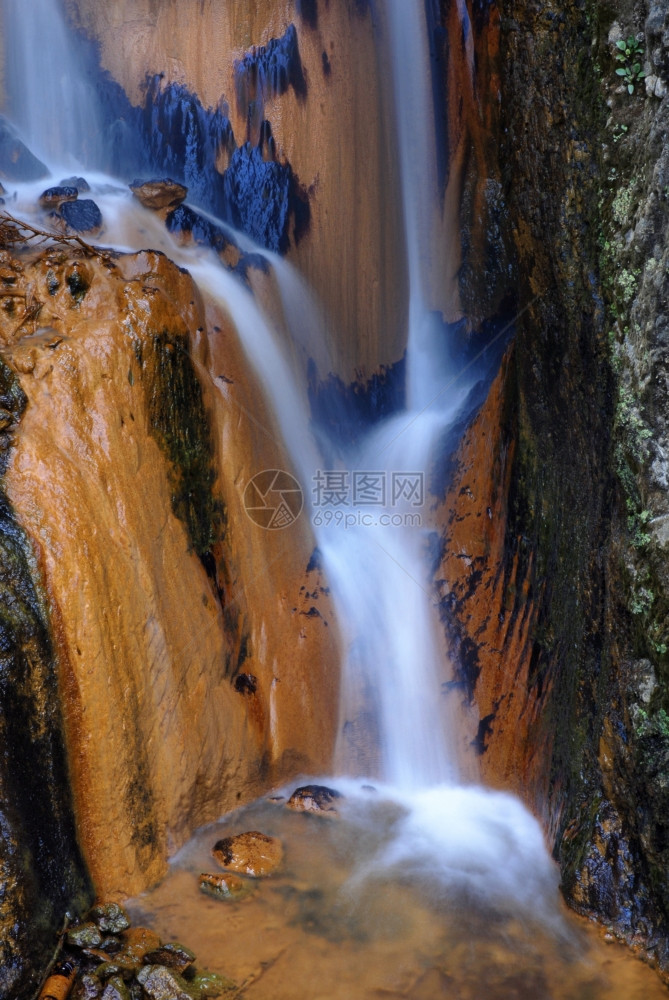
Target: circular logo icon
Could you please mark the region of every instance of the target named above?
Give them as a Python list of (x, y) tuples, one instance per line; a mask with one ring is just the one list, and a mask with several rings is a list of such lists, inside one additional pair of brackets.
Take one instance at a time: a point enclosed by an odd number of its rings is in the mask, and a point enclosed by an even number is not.
[(243, 500), (245, 510), (252, 521), (264, 529), (279, 530), (288, 527), (298, 518), (304, 503), (303, 493), (299, 483), (291, 474), (280, 470), (266, 470), (255, 475), (248, 483), (245, 489)]

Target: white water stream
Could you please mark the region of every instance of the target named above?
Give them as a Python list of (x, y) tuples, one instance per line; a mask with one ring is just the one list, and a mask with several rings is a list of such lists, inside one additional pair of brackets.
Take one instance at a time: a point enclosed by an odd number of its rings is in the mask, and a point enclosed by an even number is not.
[[(111, 177), (86, 173), (106, 222), (104, 241), (121, 249), (160, 248), (191, 272), (203, 290), (219, 299), (233, 319), (246, 353), (262, 380), (310, 506), (309, 514), (335, 597), (347, 655), (342, 666), (342, 724), (336, 771), (347, 796), (341, 832), (332, 834), (332, 853), (314, 865), (314, 879), (330, 880), (329, 865), (342, 872), (334, 893), (359, 900), (342, 923), (341, 934), (359, 934), (360, 900), (372, 887), (390, 886), (398, 872), (421, 892), (430, 921), (449, 907), (455, 929), (460, 903), (513, 915), (565, 943), (567, 939), (558, 900), (556, 869), (546, 851), (540, 826), (515, 798), (479, 788), (459, 786), (449, 717), (441, 691), (444, 669), (425, 550), (429, 521), (429, 479), (435, 446), (460, 411), (471, 385), (450, 368), (441, 325), (433, 321), (422, 275), (429, 262), (430, 221), (436, 184), (432, 138), (425, 108), (430, 96), (426, 77), (398, 72), (404, 62), (413, 67), (428, 65), (424, 9), (421, 0), (389, 0), (388, 13), (394, 57), (410, 291), (407, 410), (378, 425), (354, 449), (332, 441), (339, 457), (335, 467), (327, 469), (312, 433), (304, 376), (271, 316), (265, 315), (246, 287), (212, 256), (176, 246), (152, 214), (144, 210)], [(87, 88), (77, 79), (75, 56), (62, 63), (71, 43), (56, 0), (29, 0), (40, 28), (58, 40), (59, 53), (27, 36), (24, 0), (4, 0), (5, 22), (9, 29), (7, 80), (17, 123), (38, 154), (49, 158), (55, 179), (72, 164), (68, 154), (95, 125), (95, 108), (86, 103)], [(280, 286), (286, 322), (294, 333), (299, 353), (327, 357), (327, 347), (309, 340), (321, 325), (313, 298), (287, 264), (267, 254)], [(199, 862), (200, 843), (214, 834), (207, 830), (175, 861), (175, 884)], [(17, 186), (14, 212), (30, 214), (43, 183)], [(280, 822), (267, 806), (257, 805), (263, 823), (290, 838), (295, 816)], [(384, 940), (393, 941), (395, 923), (371, 908), (368, 917)], [(328, 503), (323, 490), (337, 479), (346, 504)], [(160, 906), (175, 924), (174, 903), (154, 903), (155, 920), (169, 923)], [(334, 988), (321, 994), (298, 986), (292, 1000), (340, 995)], [(178, 889), (180, 908), (202, 906), (195, 889), (192, 901)], [(375, 779), (377, 805), (371, 806), (363, 776)], [(322, 920), (336, 922), (329, 886)], [(308, 878), (310, 848), (303, 848), (299, 878)], [(225, 818), (227, 830), (249, 821), (242, 815)], [(420, 934), (407, 931), (408, 947), (420, 950)], [(394, 946), (377, 960), (390, 962)], [(387, 906), (403, 906), (391, 893)], [(139, 230), (145, 233), (141, 246), (134, 242)], [(257, 997), (285, 995), (278, 989)], [(439, 989), (421, 996), (445, 996)], [(385, 488), (385, 507), (377, 502)]]

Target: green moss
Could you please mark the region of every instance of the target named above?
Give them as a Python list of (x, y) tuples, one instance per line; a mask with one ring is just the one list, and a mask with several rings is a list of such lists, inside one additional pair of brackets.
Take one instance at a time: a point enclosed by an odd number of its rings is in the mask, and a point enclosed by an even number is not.
[(150, 429), (171, 464), (170, 479), (173, 512), (186, 525), (191, 545), (200, 558), (207, 556), (222, 534), (225, 516), (223, 504), (215, 498), (213, 491), (215, 479), (214, 451), (208, 417), (204, 404), (201, 387), (188, 351), (187, 338), (164, 331), (153, 335), (149, 343), (136, 344), (136, 354), (142, 366), (144, 387), (147, 394)]

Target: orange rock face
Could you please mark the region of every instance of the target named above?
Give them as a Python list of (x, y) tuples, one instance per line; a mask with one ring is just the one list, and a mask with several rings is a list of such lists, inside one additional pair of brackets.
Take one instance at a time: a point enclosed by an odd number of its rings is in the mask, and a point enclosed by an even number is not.
[[(57, 249), (13, 271), (11, 310), (0, 313), (0, 338), (29, 400), (5, 479), (8, 495), (34, 547), (35, 569), (44, 581), (57, 641), (73, 791), (81, 844), (98, 893), (106, 898), (137, 893), (163, 875), (167, 858), (197, 826), (264, 790), (270, 783), (303, 770), (320, 770), (331, 758), (336, 712), (336, 651), (326, 593), (320, 593), (320, 616), (306, 616), (304, 591), (318, 588), (318, 571), (306, 572), (314, 542), (304, 518), (284, 533), (263, 531), (248, 519), (240, 499), (245, 482), (259, 469), (284, 461), (262, 429), (263, 410), (249, 398), (259, 392), (227, 318), (220, 315), (216, 330), (208, 327), (210, 312), (188, 275), (157, 253), (82, 257)], [(202, 458), (201, 439), (211, 445), (211, 511), (221, 513), (207, 560), (194, 550), (209, 543), (192, 535), (198, 520), (186, 516), (190, 496), (169, 449), (171, 399), (196, 380), (186, 352), (190, 340), (195, 345), (198, 397), (210, 428), (189, 428), (186, 445)], [(234, 684), (242, 667), (256, 679), (252, 693)], [(226, 375), (231, 382), (216, 381), (213, 372)]]
[(443, 556), (437, 574), (453, 657), (460, 665), (450, 686), (450, 697), (462, 703), (463, 731), (461, 749), (464, 769), (471, 776), (478, 774), (486, 784), (518, 793), (531, 806), (541, 809), (545, 801), (547, 764), (550, 760), (549, 734), (542, 731), (541, 713), (548, 691), (528, 684), (536, 614), (535, 602), (529, 591), (529, 566), (523, 568), (517, 559), (507, 566), (505, 551), (510, 480), (516, 447), (515, 432), (508, 420), (509, 379), (512, 375), (513, 357), (509, 353), (493, 383), (485, 403), (465, 433), (457, 453), (452, 483), (441, 509), (445, 528), (442, 536)]

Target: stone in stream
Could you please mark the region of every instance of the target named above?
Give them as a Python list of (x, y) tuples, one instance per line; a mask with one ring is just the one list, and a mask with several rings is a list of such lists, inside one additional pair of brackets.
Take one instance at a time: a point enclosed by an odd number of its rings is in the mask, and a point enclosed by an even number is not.
[(326, 786), (314, 784), (301, 787), (295, 790), (287, 803), (287, 807), (295, 811), (313, 813), (332, 817), (339, 815), (335, 803), (344, 797), (339, 792)]
[(90, 191), (90, 186), (84, 177), (72, 176), (59, 181), (60, 186), (72, 187), (76, 188), (79, 193), (82, 193)]
[(196, 957), (194, 953), (189, 949), (177, 942), (171, 942), (162, 945), (158, 948), (144, 955), (144, 962), (151, 965), (161, 965), (180, 973), (182, 973), (194, 963)]
[(111, 902), (96, 905), (89, 911), (89, 916), (96, 924), (102, 933), (118, 934), (130, 928), (130, 921), (124, 909), (117, 903)]
[(67, 932), (67, 941), (68, 945), (79, 948), (98, 948), (102, 941), (102, 936), (98, 927), (95, 923), (91, 921), (69, 928)]
[(128, 988), (123, 980), (120, 976), (113, 976), (107, 983), (102, 994), (101, 1000), (132, 1000), (132, 996)]
[(49, 171), (43, 163), (39, 161), (18, 136), (15, 129), (4, 117), (0, 115), (0, 177), (5, 180), (14, 181), (33, 181), (48, 176)]
[(102, 227), (103, 221), (101, 212), (96, 203), (90, 199), (81, 199), (76, 201), (66, 202), (61, 205), (59, 215), (64, 222), (68, 230), (75, 233), (90, 234), (97, 234)]
[(102, 996), (103, 988), (103, 984), (97, 976), (89, 973), (85, 973), (79, 977), (74, 986), (71, 995), (71, 1000), (98, 1000)]
[(39, 203), (42, 208), (47, 209), (57, 208), (64, 202), (77, 200), (79, 192), (77, 188), (72, 186), (55, 186), (45, 190), (39, 197)]
[(283, 858), (283, 848), (279, 840), (257, 831), (249, 831), (239, 835), (222, 839), (217, 842), (212, 850), (213, 856), (223, 869), (255, 877), (261, 877), (271, 874), (280, 865)]
[(144, 207), (153, 210), (159, 210), (167, 208), (175, 208), (184, 201), (188, 193), (188, 188), (169, 178), (157, 180), (135, 180), (129, 186), (134, 195)]
[(212, 874), (202, 873), (199, 877), (199, 887), (201, 891), (218, 899), (226, 901), (234, 901), (239, 900), (250, 894), (251, 888), (248, 881), (231, 874)]
[(185, 980), (177, 973), (172, 970), (160, 965), (145, 965), (138, 973), (136, 978), (143, 988), (146, 995), (151, 1000), (193, 1000), (193, 995), (189, 990)]

